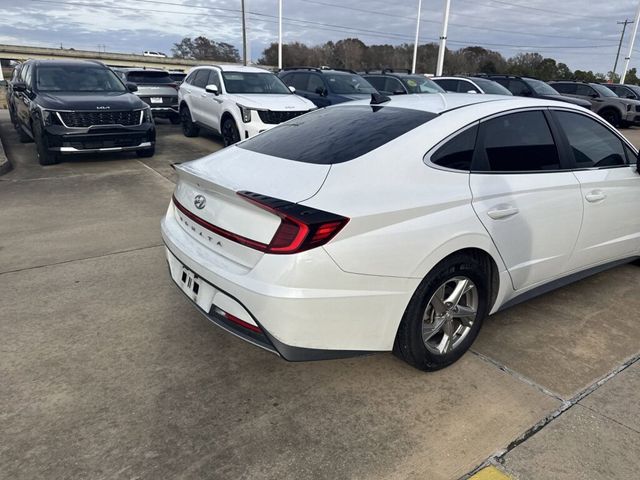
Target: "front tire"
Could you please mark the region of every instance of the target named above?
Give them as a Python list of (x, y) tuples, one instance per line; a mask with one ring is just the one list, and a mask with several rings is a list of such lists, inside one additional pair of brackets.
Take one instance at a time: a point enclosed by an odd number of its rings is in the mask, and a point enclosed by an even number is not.
[(621, 115), (618, 111), (608, 108), (601, 112), (599, 115), (613, 126), (617, 128), (621, 127), (622, 123)]
[(224, 146), (227, 147), (236, 143), (240, 141), (240, 135), (237, 127), (235, 122), (232, 117), (227, 117), (224, 121), (222, 127), (222, 134)]
[(488, 312), (488, 274), (480, 261), (470, 255), (460, 254), (441, 261), (423, 280), (414, 294), (406, 310), (397, 333), (394, 349), (394, 353), (412, 366), (425, 371), (434, 371), (448, 366), (455, 362), (468, 350), (475, 339)]
[(33, 127), (34, 139), (36, 145), (37, 157), (40, 164), (44, 166), (51, 165), (59, 163), (59, 154), (55, 152), (50, 151), (47, 139), (42, 131), (39, 121), (37, 121)]
[(180, 110), (180, 115), (183, 133), (187, 137), (198, 137), (200, 129), (192, 120), (190, 110), (185, 104)]

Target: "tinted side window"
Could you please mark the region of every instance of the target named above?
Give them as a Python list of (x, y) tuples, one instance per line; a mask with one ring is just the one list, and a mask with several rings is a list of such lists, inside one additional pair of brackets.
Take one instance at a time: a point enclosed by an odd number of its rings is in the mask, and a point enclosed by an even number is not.
[(201, 88), (205, 88), (209, 75), (209, 70), (207, 69), (201, 69), (197, 71), (192, 82), (193, 86)]
[(32, 76), (33, 66), (29, 63), (22, 71), (21, 73), (22, 81), (26, 84), (28, 88), (31, 88), (32, 84)]
[(193, 84), (193, 81), (197, 72), (190, 72), (186, 77), (184, 81), (184, 83), (191, 84)]
[(385, 89), (383, 89), (387, 92), (393, 93), (400, 92), (406, 92), (406, 90), (402, 84), (398, 79), (391, 77), (387, 77), (386, 80), (385, 85)]
[(290, 73), (292, 74), (285, 75), (282, 79), (284, 83), (288, 86), (293, 86), (297, 90), (303, 91), (307, 91), (308, 79), (309, 74), (305, 73)]
[(578, 84), (577, 86), (576, 84), (576, 95), (587, 96), (591, 96), (595, 94), (595, 90), (591, 87), (587, 85), (582, 84)]
[(467, 93), (471, 91), (478, 93), (480, 93), (480, 91), (470, 82), (464, 80), (460, 80), (458, 83), (458, 92), (463, 93)]
[(445, 91), (450, 92), (457, 92), (458, 85), (458, 81), (457, 80), (447, 79), (438, 79), (440, 80), (436, 80), (436, 83), (442, 87)]
[(385, 77), (383, 76), (365, 76), (364, 78), (375, 88), (380, 92), (384, 91), (385, 81)]
[(552, 84), (553, 89), (554, 87), (559, 93), (564, 94), (576, 94), (576, 86), (575, 84), (565, 83), (556, 83)]
[(457, 135), (442, 146), (431, 156), (431, 162), (437, 165), (448, 168), (459, 170), (470, 171), (478, 130), (478, 126), (474, 126)]
[(513, 95), (520, 96), (528, 94), (532, 91), (522, 80), (516, 79), (510, 79), (509, 84), (507, 88), (511, 91)]
[(567, 137), (573, 153), (576, 168), (604, 168), (625, 165), (627, 162), (622, 140), (597, 121), (579, 114), (561, 111), (553, 111)]
[(483, 153), (483, 159), (478, 166), (478, 171), (518, 172), (529, 171), (548, 171), (560, 169), (559, 155), (550, 130), (544, 115), (541, 111), (532, 111), (505, 115), (487, 121), (482, 124), (484, 138)]
[(218, 89), (220, 93), (221, 85), (220, 78), (218, 72), (215, 70), (211, 70), (208, 79), (206, 83), (206, 85), (215, 85), (219, 88)]
[(319, 75), (315, 74), (309, 74), (309, 80), (307, 90), (313, 93), (317, 93), (321, 90), (325, 90), (325, 85), (322, 79)]

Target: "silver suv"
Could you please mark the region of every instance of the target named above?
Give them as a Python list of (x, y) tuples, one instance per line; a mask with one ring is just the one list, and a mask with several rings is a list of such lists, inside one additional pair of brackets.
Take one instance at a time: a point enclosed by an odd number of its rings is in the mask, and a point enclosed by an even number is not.
[(640, 124), (640, 101), (619, 97), (612, 91), (606, 87), (600, 84), (575, 81), (556, 81), (548, 83), (559, 92), (564, 95), (587, 100), (592, 104), (592, 110), (602, 117), (615, 127), (624, 127)]

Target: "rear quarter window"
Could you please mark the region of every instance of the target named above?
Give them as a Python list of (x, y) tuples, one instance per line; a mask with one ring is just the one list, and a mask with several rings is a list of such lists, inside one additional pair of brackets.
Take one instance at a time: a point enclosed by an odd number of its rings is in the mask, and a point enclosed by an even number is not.
[(357, 105), (359, 106), (340, 106), (319, 110), (287, 122), (239, 144), (240, 148), (268, 155), (306, 163), (330, 165), (349, 161), (361, 156), (387, 143), (436, 117), (434, 113), (394, 107)]

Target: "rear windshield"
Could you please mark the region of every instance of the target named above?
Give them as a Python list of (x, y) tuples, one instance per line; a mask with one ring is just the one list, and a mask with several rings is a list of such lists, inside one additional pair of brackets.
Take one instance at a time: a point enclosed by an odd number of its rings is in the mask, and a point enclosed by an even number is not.
[(155, 71), (137, 71), (133, 72), (127, 72), (127, 81), (135, 83), (146, 84), (167, 84), (174, 83), (174, 81), (167, 72)]
[(349, 161), (365, 154), (387, 143), (436, 117), (434, 113), (395, 107), (358, 105), (356, 106), (338, 106), (315, 111), (289, 121), (239, 144), (241, 148), (268, 155), (306, 163), (330, 165)]

